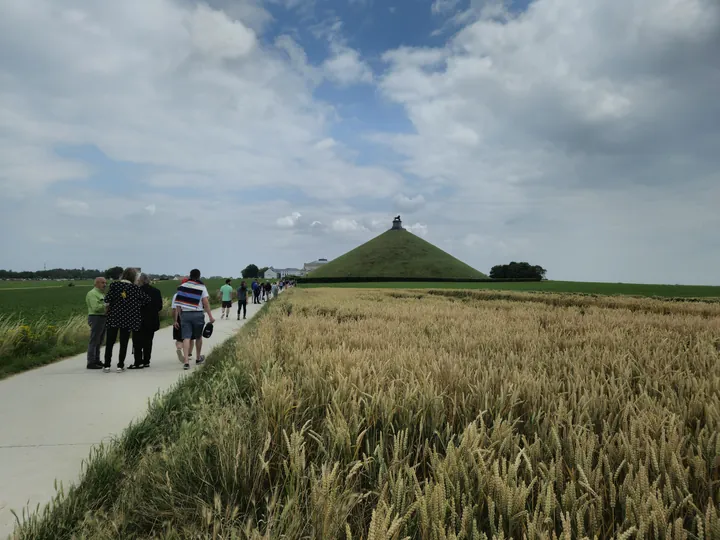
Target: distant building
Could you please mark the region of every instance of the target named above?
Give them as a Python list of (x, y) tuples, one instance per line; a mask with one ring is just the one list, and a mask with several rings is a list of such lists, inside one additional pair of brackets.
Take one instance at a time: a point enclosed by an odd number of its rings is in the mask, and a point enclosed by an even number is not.
[(306, 274), (303, 270), (296, 268), (287, 268), (281, 269), (270, 267), (265, 272), (263, 276), (264, 279), (277, 279), (284, 278), (288, 276), (302, 276)]
[(321, 258), (316, 261), (305, 263), (302, 270), (306, 273), (312, 272), (321, 266), (328, 263), (328, 259)]

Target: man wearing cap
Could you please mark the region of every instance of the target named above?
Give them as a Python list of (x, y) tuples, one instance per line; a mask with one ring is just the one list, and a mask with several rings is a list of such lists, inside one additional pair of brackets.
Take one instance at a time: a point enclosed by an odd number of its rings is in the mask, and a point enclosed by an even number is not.
[(210, 324), (215, 322), (209, 303), (209, 295), (206, 287), (200, 279), (202, 273), (197, 269), (193, 269), (189, 275), (189, 280), (178, 287), (172, 306), (175, 314), (174, 324), (175, 328), (180, 329), (183, 342), (184, 366), (185, 371), (190, 368), (189, 359), (191, 340), (195, 340), (196, 354), (196, 365), (202, 364), (205, 359), (201, 354), (203, 332), (205, 325), (204, 313), (208, 313)]

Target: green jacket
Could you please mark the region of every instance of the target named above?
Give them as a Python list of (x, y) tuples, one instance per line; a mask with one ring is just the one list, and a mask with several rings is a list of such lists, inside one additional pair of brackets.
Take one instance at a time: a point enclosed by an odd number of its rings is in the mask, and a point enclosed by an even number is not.
[(97, 288), (93, 287), (86, 295), (86, 302), (88, 310), (88, 315), (106, 315), (106, 312), (103, 293)]

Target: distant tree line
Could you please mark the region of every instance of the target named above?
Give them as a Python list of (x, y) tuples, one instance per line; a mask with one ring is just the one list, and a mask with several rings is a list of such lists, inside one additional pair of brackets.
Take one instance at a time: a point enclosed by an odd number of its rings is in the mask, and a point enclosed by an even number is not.
[(87, 269), (83, 267), (79, 269), (63, 269), (59, 268), (39, 271), (16, 271), (0, 269), (0, 280), (15, 279), (35, 280), (48, 279), (90, 279), (105, 273), (97, 269)]
[[(59, 279), (64, 280), (74, 280), (93, 279), (100, 276), (115, 280), (120, 278), (124, 267), (115, 266), (103, 271), (96, 269), (87, 269), (83, 267), (79, 269), (63, 269), (59, 268), (39, 271), (16, 271), (0, 269), (0, 280), (18, 279), (23, 280), (40, 280), (44, 279), (53, 280)], [(175, 275), (161, 274), (148, 274), (152, 280), (167, 280), (172, 279)]]
[(493, 279), (545, 279), (547, 270), (538, 265), (531, 265), (526, 262), (513, 262), (508, 264), (492, 266), (489, 276)]

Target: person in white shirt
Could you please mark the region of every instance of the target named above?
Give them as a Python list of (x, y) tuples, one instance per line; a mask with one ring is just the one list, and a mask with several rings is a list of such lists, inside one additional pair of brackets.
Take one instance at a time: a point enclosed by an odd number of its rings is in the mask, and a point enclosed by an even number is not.
[(205, 324), (204, 312), (208, 314), (210, 323), (215, 322), (209, 303), (209, 295), (206, 287), (200, 280), (201, 272), (197, 269), (193, 269), (189, 275), (189, 280), (179, 286), (173, 302), (174, 320), (174, 327), (180, 330), (183, 341), (183, 357), (185, 370), (190, 369), (189, 356), (192, 340), (195, 340), (196, 358), (196, 365), (202, 364), (205, 359), (201, 354), (202, 344), (202, 335)]

